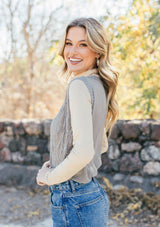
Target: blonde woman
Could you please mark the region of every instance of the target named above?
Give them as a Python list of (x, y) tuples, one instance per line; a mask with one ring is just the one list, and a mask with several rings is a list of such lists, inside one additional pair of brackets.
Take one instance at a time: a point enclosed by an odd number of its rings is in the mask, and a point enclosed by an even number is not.
[(109, 135), (118, 115), (118, 108), (115, 98), (118, 76), (111, 64), (109, 59), (110, 49), (110, 43), (107, 37), (104, 27), (96, 20), (92, 18), (78, 18), (70, 23), (66, 29), (63, 44), (60, 50), (60, 54), (64, 60), (64, 64), (62, 70), (63, 75), (68, 83), (65, 99), (61, 108), (51, 124), (50, 133), (50, 160), (44, 163), (37, 175), (37, 182), (39, 186), (48, 185), (51, 196), (51, 204), (53, 224), (54, 227), (103, 227), (107, 226), (108, 215), (109, 211), (109, 201), (107, 193), (95, 178), (98, 169), (101, 165), (101, 154), (107, 150), (107, 144), (106, 131)]

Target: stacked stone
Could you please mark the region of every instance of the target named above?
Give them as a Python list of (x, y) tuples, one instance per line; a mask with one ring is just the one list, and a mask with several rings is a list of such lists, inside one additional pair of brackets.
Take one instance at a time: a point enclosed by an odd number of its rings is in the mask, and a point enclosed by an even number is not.
[(49, 144), (50, 128), (51, 120), (27, 120), (25, 119), (21, 121), (5, 121), (1, 120), (0, 123), (0, 161), (3, 162), (8, 162), (27, 165), (39, 165), (39, 166), (45, 161), (49, 159)]
[[(153, 176), (160, 176), (160, 120), (119, 120), (114, 126), (111, 137), (109, 140), (109, 148), (107, 152), (102, 155), (102, 165), (100, 169), (104, 172), (108, 173), (112, 172), (117, 173), (137, 173), (137, 175), (144, 176), (145, 174)], [(0, 162), (8, 162), (29, 165), (41, 165), (45, 161), (49, 159), (49, 148), (50, 128), (51, 120), (33, 120), (11, 121), (0, 120)]]
[(109, 140), (109, 148), (107, 153), (103, 155), (103, 164), (101, 170), (108, 172), (133, 173), (136, 173), (141, 176), (148, 175), (156, 176), (160, 175), (160, 120), (123, 120), (125, 121), (119, 120), (112, 130), (111, 138)]

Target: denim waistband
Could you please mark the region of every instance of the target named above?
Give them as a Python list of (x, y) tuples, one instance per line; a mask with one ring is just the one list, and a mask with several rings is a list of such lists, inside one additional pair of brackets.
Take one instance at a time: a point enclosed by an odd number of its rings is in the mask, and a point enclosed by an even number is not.
[[(54, 190), (68, 190), (75, 191), (75, 189), (79, 188), (81, 186), (86, 184), (84, 183), (80, 183), (72, 180), (68, 180), (59, 184), (49, 186), (49, 189)], [(97, 179), (96, 181), (95, 177), (92, 177), (92, 180), (89, 182), (87, 183), (93, 182), (97, 184), (98, 184)]]

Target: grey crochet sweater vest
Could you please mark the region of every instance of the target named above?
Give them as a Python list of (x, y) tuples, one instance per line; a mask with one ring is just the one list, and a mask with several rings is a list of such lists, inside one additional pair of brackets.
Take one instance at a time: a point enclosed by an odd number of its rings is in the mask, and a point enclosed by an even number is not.
[(91, 97), (92, 106), (93, 128), (93, 134), (95, 154), (93, 159), (82, 169), (71, 178), (73, 180), (82, 183), (88, 183), (93, 177), (97, 175), (97, 169), (102, 165), (101, 158), (101, 152), (103, 133), (107, 111), (107, 101), (105, 92), (102, 81), (94, 75), (90, 75), (85, 77), (81, 76), (74, 78), (68, 83), (68, 85), (64, 102), (55, 118), (52, 120), (50, 130), (50, 158), (51, 168), (55, 168), (59, 164), (61, 163), (70, 152), (73, 146), (73, 136), (71, 124), (71, 120), (69, 102), (69, 88), (70, 84), (73, 80), (78, 79), (82, 80), (86, 85), (89, 90)]

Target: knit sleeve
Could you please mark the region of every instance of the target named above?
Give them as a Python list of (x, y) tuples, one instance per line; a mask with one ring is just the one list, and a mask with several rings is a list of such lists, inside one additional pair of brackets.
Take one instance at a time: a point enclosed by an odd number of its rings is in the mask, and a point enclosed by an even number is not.
[(48, 173), (47, 177), (47, 181), (48, 185), (58, 184), (63, 182), (69, 179), (73, 176), (83, 168), (93, 159), (95, 152), (94, 148), (93, 135), (92, 112), (92, 106), (91, 97), (88, 88), (82, 80), (76, 79), (71, 82), (69, 89), (69, 102), (71, 118), (71, 123), (73, 134), (73, 145), (72, 149), (67, 157), (56, 167)]

